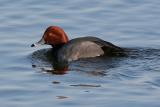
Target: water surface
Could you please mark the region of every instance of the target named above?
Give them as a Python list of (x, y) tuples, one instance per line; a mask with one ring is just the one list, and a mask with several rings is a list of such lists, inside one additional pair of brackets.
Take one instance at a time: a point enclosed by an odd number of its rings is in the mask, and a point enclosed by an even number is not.
[[(124, 107), (159, 107), (160, 105), (159, 101), (160, 97), (160, 47), (160, 37), (159, 39), (160, 32), (159, 27), (160, 29), (160, 0), (106, 0), (102, 1), (96, 0), (76, 0), (72, 1), (60, 0), (23, 0), (19, 1), (7, 0), (0, 0), (0, 15), (1, 13), (0, 22), (0, 54), (1, 58), (0, 63), (0, 107), (33, 107), (37, 106), (42, 107), (49, 107), (53, 106), (66, 107), (66, 106), (73, 107), (80, 107), (84, 106), (89, 107), (117, 107), (115, 106)], [(75, 61), (69, 65), (67, 73), (63, 75), (56, 75), (49, 71), (54, 71), (54, 69), (44, 50), (49, 50), (50, 46), (43, 46), (39, 48), (30, 48), (30, 45), (41, 38), (45, 29), (51, 25), (57, 25), (62, 27), (67, 33), (70, 39), (83, 36), (95, 36), (111, 42), (119, 46), (132, 49), (128, 57), (112, 58), (104, 57), (106, 58), (97, 58)]]

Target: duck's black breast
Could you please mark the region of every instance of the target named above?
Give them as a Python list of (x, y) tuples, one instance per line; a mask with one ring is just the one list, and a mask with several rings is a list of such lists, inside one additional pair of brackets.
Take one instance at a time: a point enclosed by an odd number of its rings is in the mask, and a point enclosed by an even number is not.
[(82, 38), (78, 38), (70, 40), (68, 43), (63, 45), (63, 46), (55, 48), (57, 51), (58, 49), (57, 53), (57, 57), (59, 61), (69, 61), (76, 60), (82, 58), (86, 58), (100, 56), (104, 55), (113, 56), (119, 55), (123, 53), (124, 51), (123, 49), (117, 46), (116, 46), (109, 42), (107, 42), (101, 39), (94, 37), (80, 37)]

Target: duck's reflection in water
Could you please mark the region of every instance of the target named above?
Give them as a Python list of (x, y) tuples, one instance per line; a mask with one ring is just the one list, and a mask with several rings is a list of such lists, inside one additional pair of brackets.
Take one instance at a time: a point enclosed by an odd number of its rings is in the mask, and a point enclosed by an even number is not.
[(73, 61), (70, 63), (63, 62), (59, 63), (53, 53), (53, 50), (51, 49), (43, 49), (36, 51), (32, 54), (32, 59), (31, 57), (32, 63), (32, 67), (36, 69), (46, 73), (47, 72), (54, 74), (62, 75), (68, 73), (69, 71), (73, 71), (77, 72), (81, 74), (86, 74), (92, 76), (105, 76), (107, 72), (110, 69), (119, 66), (119, 62), (123, 59), (122, 58), (116, 57), (97, 57), (93, 58), (81, 59), (77, 61)]
[(40, 70), (43, 72), (47, 72), (49, 73), (62, 75), (60, 74), (66, 74), (69, 70), (68, 71), (69, 67), (68, 69), (68, 63), (58, 63), (57, 58), (54, 56), (53, 51), (52, 49), (40, 49), (42, 50), (35, 51), (32, 55), (31, 60), (33, 69), (34, 68)]

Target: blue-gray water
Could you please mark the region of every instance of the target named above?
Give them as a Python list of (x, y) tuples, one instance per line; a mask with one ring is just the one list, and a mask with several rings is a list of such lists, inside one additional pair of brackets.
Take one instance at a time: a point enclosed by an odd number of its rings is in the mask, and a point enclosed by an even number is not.
[[(0, 107), (7, 107), (57, 107), (103, 107), (159, 107), (160, 105), (160, 37), (160, 0), (81, 0), (4, 0), (0, 0), (0, 54), (1, 58), (0, 63)], [(116, 58), (96, 58), (77, 61), (70, 64), (68, 73), (64, 75), (54, 75), (47, 71), (53, 69), (50, 63), (46, 58), (44, 48), (50, 48), (47, 46), (43, 46), (39, 48), (30, 48), (30, 45), (40, 39), (46, 27), (51, 25), (57, 25), (62, 27), (66, 31), (70, 38), (74, 38), (82, 36), (96, 36), (119, 46), (133, 49), (128, 57)]]

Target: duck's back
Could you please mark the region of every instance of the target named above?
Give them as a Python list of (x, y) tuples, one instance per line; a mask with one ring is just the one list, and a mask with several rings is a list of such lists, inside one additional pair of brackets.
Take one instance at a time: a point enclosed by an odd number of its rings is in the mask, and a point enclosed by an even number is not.
[(83, 37), (74, 39), (71, 40), (60, 49), (58, 53), (58, 59), (62, 61), (69, 61), (76, 60), (82, 58), (96, 57), (97, 56), (106, 55), (110, 56), (110, 55), (114, 56), (112, 55), (117, 55), (123, 52), (124, 50), (121, 48), (112, 44), (112, 43), (104, 41), (104, 40), (94, 37)]

